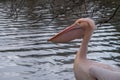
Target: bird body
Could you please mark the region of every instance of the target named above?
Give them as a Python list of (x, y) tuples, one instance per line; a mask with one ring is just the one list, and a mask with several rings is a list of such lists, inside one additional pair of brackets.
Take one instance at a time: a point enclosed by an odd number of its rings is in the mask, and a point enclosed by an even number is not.
[(91, 72), (91, 68), (97, 67), (100, 68), (106, 69), (112, 71), (118, 71), (116, 72), (120, 71), (120, 69), (116, 68), (114, 68), (106, 64), (100, 63), (95, 61), (89, 60), (88, 60), (86, 56), (88, 51), (88, 44), (92, 35), (93, 31), (97, 28), (93, 20), (89, 18), (83, 18), (76, 20), (75, 23), (67, 28), (60, 32), (56, 35), (49, 39), (49, 41), (51, 41), (57, 43), (63, 43), (76, 39), (81, 39), (82, 37), (82, 42), (80, 47), (76, 54), (76, 56), (74, 62), (74, 72), (76, 80), (100, 80), (98, 79), (97, 78), (98, 74), (97, 76), (92, 75), (93, 72)]
[[(110, 71), (115, 71), (116, 72), (120, 71), (120, 69), (119, 71), (117, 67), (113, 67), (109, 65), (105, 64), (90, 60), (86, 59), (75, 58), (74, 65), (74, 72), (76, 80), (99, 80), (97, 79), (96, 78), (95, 76), (91, 74), (90, 69), (96, 67), (106, 69)], [(103, 73), (105, 73), (104, 71)]]
[(76, 80), (95, 80), (89, 73), (90, 65), (92, 65), (88, 63), (89, 61), (77, 59), (75, 59), (74, 64), (74, 72)]

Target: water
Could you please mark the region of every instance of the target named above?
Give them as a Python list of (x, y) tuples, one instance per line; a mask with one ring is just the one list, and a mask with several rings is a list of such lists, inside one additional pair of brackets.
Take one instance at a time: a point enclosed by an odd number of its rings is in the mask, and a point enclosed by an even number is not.
[[(16, 2), (11, 2), (6, 0), (6, 1), (0, 2), (0, 80), (53, 80), (73, 80), (74, 78), (73, 67), (74, 57), (75, 59), (75, 54), (79, 47), (81, 41), (79, 40), (75, 40), (71, 42), (63, 44), (55, 44), (48, 42), (47, 43), (47, 39), (54, 35), (56, 33), (72, 23), (77, 19), (76, 15), (77, 13), (72, 16), (67, 16), (68, 13), (63, 14), (54, 18), (57, 14), (52, 14), (49, 8), (47, 8), (51, 5), (44, 5), (48, 7), (43, 7), (39, 4), (41, 4), (39, 0), (37, 2), (32, 2), (36, 0), (30, 1), (28, 1), (29, 5), (26, 5), (27, 2), (23, 0), (25, 2), (20, 2), (24, 5), (11, 9), (11, 4)], [(89, 47), (88, 58), (91, 59), (112, 65), (120, 66), (120, 28), (119, 17), (116, 16), (113, 22), (111, 23), (97, 24), (98, 28), (99, 29), (95, 30), (91, 40), (89, 44)], [(98, 17), (100, 16), (92, 16), (96, 19), (100, 18)], [(111, 13), (110, 11), (109, 14)]]

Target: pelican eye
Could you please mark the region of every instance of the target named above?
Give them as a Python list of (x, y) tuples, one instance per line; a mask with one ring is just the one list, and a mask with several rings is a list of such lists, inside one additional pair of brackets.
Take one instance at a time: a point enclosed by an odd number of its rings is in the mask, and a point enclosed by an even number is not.
[(80, 22), (75, 23), (79, 26), (80, 26)]

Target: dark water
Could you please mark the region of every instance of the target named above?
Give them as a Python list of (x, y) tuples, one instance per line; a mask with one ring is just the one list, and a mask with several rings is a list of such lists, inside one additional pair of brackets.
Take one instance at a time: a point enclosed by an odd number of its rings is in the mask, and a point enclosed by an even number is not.
[[(80, 44), (80, 40), (75, 40), (71, 42), (64, 44), (55, 44), (47, 42), (47, 39), (55, 34), (55, 33), (64, 28), (72, 23), (82, 15), (78, 16), (79, 12), (75, 11), (75, 13), (68, 12), (60, 14), (59, 10), (57, 15), (56, 10), (50, 11), (55, 8), (55, 7), (51, 9), (49, 3), (47, 4), (42, 3), (38, 0), (29, 1), (25, 1), (23, 0), (23, 2), (18, 0), (17, 4), (14, 0), (10, 1), (8, 0), (3, 1), (1, 0), (0, 5), (0, 80), (74, 80), (73, 67), (73, 63), (75, 56), (75, 54), (78, 49)], [(94, 33), (91, 40), (89, 44), (89, 47), (88, 58), (91, 59), (112, 65), (114, 64), (115, 65), (120, 66), (120, 20), (119, 15), (120, 17), (120, 11), (118, 11), (112, 22), (108, 23), (101, 24), (97, 24), (98, 28)], [(109, 11), (108, 12), (104, 12), (104, 14), (110, 14), (116, 9), (114, 8), (104, 6), (104, 8)], [(100, 19), (101, 19), (101, 17), (95, 14), (93, 17), (95, 20)], [(99, 13), (104, 11), (103, 9), (98, 9)], [(19, 2), (22, 5), (18, 5)], [(99, 6), (97, 2), (96, 6)], [(85, 14), (88, 16), (90, 15)]]

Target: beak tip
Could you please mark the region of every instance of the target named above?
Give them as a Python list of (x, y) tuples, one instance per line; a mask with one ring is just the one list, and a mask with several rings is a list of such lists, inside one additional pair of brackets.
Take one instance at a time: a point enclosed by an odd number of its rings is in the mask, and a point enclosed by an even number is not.
[(50, 42), (52, 40), (49, 39), (46, 41)]
[(51, 38), (46, 41), (48, 42), (52, 42), (52, 39)]

